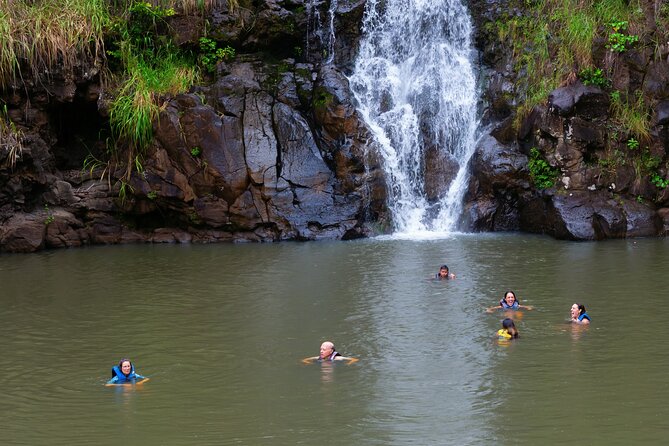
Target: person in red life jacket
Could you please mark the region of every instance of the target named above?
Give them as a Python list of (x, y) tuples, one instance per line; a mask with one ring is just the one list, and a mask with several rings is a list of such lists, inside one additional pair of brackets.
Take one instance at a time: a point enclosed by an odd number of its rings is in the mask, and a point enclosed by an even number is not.
[(326, 341), (321, 344), (319, 356), (308, 357), (303, 359), (302, 362), (309, 363), (314, 361), (323, 362), (346, 361), (349, 363), (355, 362), (358, 360), (356, 358), (346, 357), (337, 352), (333, 342), (329, 341)]

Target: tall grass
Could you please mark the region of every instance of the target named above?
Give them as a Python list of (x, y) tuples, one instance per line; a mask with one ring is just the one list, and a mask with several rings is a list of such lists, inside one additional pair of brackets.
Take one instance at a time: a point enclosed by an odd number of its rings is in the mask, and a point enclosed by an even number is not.
[(17, 45), (12, 30), (16, 28), (15, 18), (7, 11), (8, 0), (0, 0), (0, 86), (0, 90), (15, 78), (18, 68), (18, 58), (15, 49)]
[(642, 94), (626, 95), (616, 91), (611, 94), (611, 110), (613, 115), (613, 119), (621, 126), (625, 128), (631, 137), (637, 138), (641, 141), (648, 141), (650, 138), (650, 112), (649, 108), (645, 103), (644, 98)]
[(119, 138), (132, 142), (137, 149), (142, 150), (151, 142), (153, 136), (152, 129), (152, 122), (157, 118), (159, 110), (159, 100), (162, 95), (174, 95), (185, 91), (193, 85), (198, 75), (197, 70), (175, 55), (167, 54), (153, 62), (134, 57), (128, 61), (128, 75), (110, 109), (110, 120), (112, 127)]
[[(172, 8), (185, 14), (191, 14), (198, 11), (210, 11), (215, 5), (225, 2), (227, 2), (230, 7), (230, 3), (238, 4), (238, 0), (141, 0), (155, 7), (166, 8)], [(128, 9), (132, 4), (137, 2), (139, 0), (111, 0), (111, 4), (116, 8), (122, 10)]]
[(127, 75), (117, 95), (110, 108), (110, 123), (117, 141), (127, 148), (126, 179), (128, 179), (134, 165), (139, 166), (139, 159), (153, 139), (153, 123), (157, 120), (162, 100), (164, 95), (174, 95), (188, 90), (198, 78), (198, 70), (176, 54), (166, 50), (152, 58), (146, 59), (142, 56), (128, 54), (126, 61)]
[(16, 127), (9, 117), (7, 112), (7, 108), (4, 104), (0, 109), (0, 160), (3, 160), (6, 165), (13, 169), (17, 160), (21, 156), (23, 149), (23, 134), (21, 130)]
[(61, 69), (66, 72), (72, 69), (79, 60), (96, 58), (102, 52), (104, 28), (110, 19), (106, 2), (102, 0), (37, 0), (33, 1), (17, 0), (0, 0), (0, 77), (0, 89), (17, 80), (19, 66), (25, 65), (36, 78), (52, 73), (56, 69)]

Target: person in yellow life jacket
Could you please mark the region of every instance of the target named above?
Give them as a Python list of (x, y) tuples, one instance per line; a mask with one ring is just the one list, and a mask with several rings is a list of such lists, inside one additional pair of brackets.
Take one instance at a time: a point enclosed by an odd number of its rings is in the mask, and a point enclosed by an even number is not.
[(515, 339), (519, 337), (519, 333), (515, 325), (513, 319), (507, 318), (502, 321), (502, 328), (497, 331), (496, 335), (498, 339), (503, 340), (508, 340)]

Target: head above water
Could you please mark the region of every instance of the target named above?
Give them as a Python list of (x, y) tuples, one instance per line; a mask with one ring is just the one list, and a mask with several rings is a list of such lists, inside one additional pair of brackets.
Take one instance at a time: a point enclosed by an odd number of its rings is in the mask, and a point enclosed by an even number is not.
[(515, 324), (513, 320), (509, 318), (505, 318), (502, 322), (502, 327), (507, 330), (507, 331), (513, 338), (517, 338), (519, 334), (517, 328), (516, 330)]
[(440, 277), (448, 277), (449, 275), (449, 270), (448, 266), (444, 264), (445, 265), (441, 265), (439, 269), (439, 273), (438, 273)]
[(335, 347), (333, 343), (329, 341), (326, 341), (321, 344), (319, 358), (322, 359), (326, 358), (330, 356), (334, 353), (335, 349)]
[(573, 319), (577, 318), (582, 314), (586, 313), (586, 309), (584, 305), (578, 303), (574, 303), (571, 308), (571, 315)]
[(118, 367), (125, 376), (127, 376), (131, 373), (133, 368), (132, 363), (129, 359), (125, 358), (124, 358), (119, 361)]
[(507, 303), (507, 305), (511, 306), (516, 302), (520, 303), (519, 302), (514, 291), (509, 290), (505, 292), (503, 299), (503, 301)]

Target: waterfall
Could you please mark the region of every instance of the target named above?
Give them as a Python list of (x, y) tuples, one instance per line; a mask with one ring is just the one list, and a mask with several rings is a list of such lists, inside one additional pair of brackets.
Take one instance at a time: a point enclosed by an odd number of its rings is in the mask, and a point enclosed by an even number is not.
[[(467, 165), (473, 153), (478, 125), (477, 116), (478, 94), (472, 60), (471, 25), (469, 12), (460, 0), (367, 0), (359, 52), (350, 81), (360, 112), (375, 135), (376, 145), (382, 157), (388, 183), (389, 204), (395, 231), (401, 233), (446, 232), (455, 231), (468, 181)], [(425, 170), (427, 160), (452, 172), (450, 180), (434, 186), (435, 173), (430, 184), (425, 181), (430, 173)]]
[[(334, 23), (335, 13), (338, 6), (338, 0), (331, 0), (328, 9), (327, 25), (323, 26), (322, 20), (318, 9), (324, 0), (311, 0), (306, 3), (306, 8), (308, 20), (307, 25), (307, 35), (312, 32), (318, 40), (321, 47), (324, 53), (323, 64), (329, 64), (333, 62), (335, 54), (334, 50), (335, 40), (335, 30)], [(309, 44), (309, 40), (307, 37), (307, 56), (310, 50)]]

